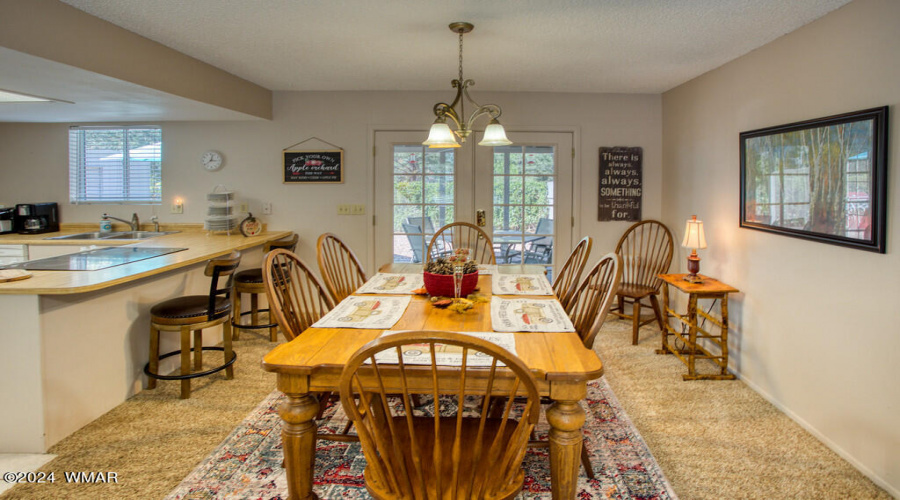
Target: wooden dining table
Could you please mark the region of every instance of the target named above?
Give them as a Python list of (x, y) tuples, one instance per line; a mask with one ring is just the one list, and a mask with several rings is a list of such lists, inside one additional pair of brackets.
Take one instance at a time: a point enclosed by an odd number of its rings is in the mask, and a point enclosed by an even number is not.
[[(292, 341), (277, 346), (263, 358), (263, 369), (277, 374), (277, 386), (287, 397), (278, 411), (284, 422), (282, 435), (289, 499), (314, 499), (313, 484), (317, 428), (314, 420), (319, 408), (315, 393), (336, 392), (343, 367), (353, 353), (382, 334), (383, 330), (339, 328), (309, 328)], [(596, 353), (584, 346), (577, 333), (569, 332), (540, 333), (536, 332), (514, 333), (516, 354), (528, 366), (535, 378), (541, 395), (554, 400), (545, 413), (549, 424), (551, 488), (553, 499), (575, 499), (583, 436), (582, 429), (587, 415), (578, 402), (586, 397), (587, 382), (602, 376), (603, 366)], [(472, 309), (462, 313), (433, 306), (427, 296), (413, 296), (401, 319), (393, 326), (392, 330), (424, 330), (470, 332), (492, 331), (489, 301), (476, 303)], [(534, 274), (543, 273), (544, 267), (532, 265), (500, 265), (497, 272)], [(421, 272), (421, 265), (403, 264), (388, 264), (381, 271), (400, 273)], [(491, 293), (491, 275), (480, 274), (478, 283), (479, 293), (490, 299)], [(556, 300), (552, 297), (529, 296), (536, 299)]]

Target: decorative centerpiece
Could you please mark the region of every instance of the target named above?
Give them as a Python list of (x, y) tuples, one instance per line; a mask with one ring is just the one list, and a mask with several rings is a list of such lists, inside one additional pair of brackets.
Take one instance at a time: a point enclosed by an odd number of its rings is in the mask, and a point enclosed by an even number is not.
[(423, 275), (425, 288), (432, 297), (441, 296), (445, 297), (464, 298), (473, 292), (477, 285), (478, 279), (478, 270), (477, 263), (473, 260), (469, 260), (469, 249), (457, 249), (450, 257), (440, 257), (426, 263)]

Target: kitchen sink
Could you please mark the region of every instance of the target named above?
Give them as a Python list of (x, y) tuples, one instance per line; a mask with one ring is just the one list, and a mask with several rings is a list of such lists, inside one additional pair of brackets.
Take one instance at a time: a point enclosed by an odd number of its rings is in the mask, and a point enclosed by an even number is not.
[(105, 237), (101, 237), (101, 239), (144, 239), (177, 233), (180, 231), (128, 231), (126, 232), (120, 232), (110, 233)]
[(106, 233), (98, 232), (90, 232), (67, 235), (44, 238), (48, 240), (98, 240), (121, 239), (143, 239), (156, 237), (181, 232), (179, 231), (125, 231), (123, 232), (110, 232)]

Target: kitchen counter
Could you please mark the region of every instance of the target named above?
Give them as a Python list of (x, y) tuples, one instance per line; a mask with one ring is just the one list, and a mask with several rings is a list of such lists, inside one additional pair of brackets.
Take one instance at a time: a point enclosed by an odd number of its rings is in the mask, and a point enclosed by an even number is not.
[(54, 245), (77, 246), (77, 245), (155, 247), (186, 247), (187, 250), (96, 271), (31, 271), (34, 275), (28, 279), (0, 284), (0, 294), (36, 294), (51, 295), (80, 293), (98, 290), (133, 281), (208, 260), (214, 257), (227, 254), (233, 250), (242, 250), (262, 245), (268, 241), (282, 238), (292, 234), (288, 231), (266, 231), (257, 236), (245, 237), (238, 232), (234, 234), (213, 234), (198, 228), (182, 228), (178, 233), (140, 240), (48, 240), (44, 238), (84, 232), (83, 229), (74, 228), (55, 233), (47, 233), (31, 235), (10, 234), (0, 235), (0, 244)]
[[(140, 240), (47, 240), (48, 237), (95, 231), (96, 225), (64, 226), (61, 232), (32, 235), (0, 234), (0, 244), (28, 245), (30, 254), (51, 250), (74, 254), (82, 249), (115, 246), (122, 248), (187, 248), (181, 251), (93, 271), (28, 271), (34, 274), (25, 280), (0, 283), (0, 315), (4, 318), (0, 332), (0, 453), (44, 453), (48, 448), (142, 390), (146, 381), (142, 368), (148, 361), (150, 310), (154, 304), (179, 296), (208, 294), (210, 279), (203, 274), (208, 260), (238, 250), (242, 253), (241, 269), (259, 267), (262, 262), (262, 248), (266, 242), (290, 235), (290, 231), (266, 231), (252, 238), (239, 234), (208, 233), (198, 225), (167, 226), (160, 229), (181, 232)], [(214, 345), (222, 340), (222, 327), (216, 327), (203, 334), (204, 345)], [(160, 338), (161, 353), (179, 349), (178, 335)], [(169, 358), (161, 362), (160, 371), (177, 370), (177, 358)], [(239, 358), (236, 365), (237, 377), (243, 363), (256, 364), (261, 360)]]

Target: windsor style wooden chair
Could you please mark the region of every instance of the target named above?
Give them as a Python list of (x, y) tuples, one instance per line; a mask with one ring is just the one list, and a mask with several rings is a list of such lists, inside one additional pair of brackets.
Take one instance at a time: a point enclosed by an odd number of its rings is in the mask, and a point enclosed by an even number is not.
[[(275, 249), (266, 255), (263, 268), (263, 275), (267, 297), (271, 311), (287, 340), (291, 341), (307, 329), (334, 307), (334, 303), (324, 286), (299, 257), (288, 249)], [(319, 407), (316, 418), (321, 418), (329, 402), (336, 399), (334, 391), (317, 392)], [(357, 441), (356, 437), (347, 435), (351, 426), (348, 424), (341, 434), (316, 434), (321, 439), (344, 441)]]
[(336, 305), (365, 283), (368, 279), (362, 265), (354, 252), (337, 236), (331, 233), (323, 233), (317, 240), (317, 256), (318, 266), (324, 282)]
[[(355, 425), (367, 464), (364, 473), (367, 491), (377, 499), (513, 499), (522, 488), (524, 476), (521, 466), (530, 434), (537, 423), (540, 410), (537, 384), (529, 369), (520, 359), (492, 343), (460, 333), (416, 331), (376, 338), (355, 352), (346, 364), (339, 381), (342, 406)], [(434, 355), (426, 356), (425, 365), (411, 365), (402, 361), (404, 352), (411, 349), (433, 353), (451, 349), (461, 352), (464, 360), (474, 358), (489, 359), (489, 366), (479, 367), (437, 365)], [(435, 408), (427, 415), (413, 408), (412, 395), (431, 395)], [(494, 397), (507, 398), (501, 417), (491, 418), (489, 408)], [(515, 395), (525, 398), (518, 420), (513, 419)], [(474, 416), (463, 416), (467, 395), (473, 405)], [(384, 359), (383, 355), (393, 355), (394, 360)], [(436, 384), (440, 373), (442, 384)]]
[[(619, 285), (622, 273), (621, 259), (617, 254), (609, 253), (602, 257), (581, 282), (572, 296), (567, 312), (575, 328), (585, 347), (592, 350), (594, 341), (604, 322)], [(589, 478), (593, 479), (595, 476), (587, 450), (583, 443), (581, 450), (581, 462)], [(549, 447), (549, 443), (545, 441), (531, 441), (528, 446), (537, 447)], [(551, 400), (544, 398), (541, 404), (551, 404)]]
[[(616, 246), (615, 252), (622, 257), (623, 269), (622, 282), (617, 293), (617, 306), (613, 312), (616, 316), (632, 320), (633, 329), (632, 336), (633, 344), (638, 344), (639, 327), (657, 320), (661, 331), (664, 321), (657, 296), (662, 282), (656, 275), (667, 273), (674, 250), (673, 238), (669, 229), (659, 221), (647, 220), (636, 223), (626, 230)], [(645, 320), (641, 319), (641, 301), (649, 298), (655, 316)], [(631, 315), (625, 314), (625, 304), (632, 304)]]

